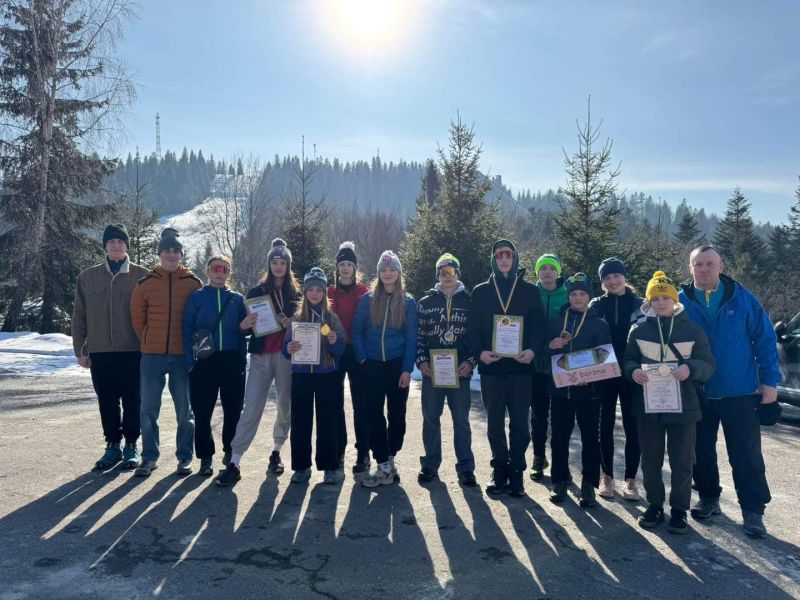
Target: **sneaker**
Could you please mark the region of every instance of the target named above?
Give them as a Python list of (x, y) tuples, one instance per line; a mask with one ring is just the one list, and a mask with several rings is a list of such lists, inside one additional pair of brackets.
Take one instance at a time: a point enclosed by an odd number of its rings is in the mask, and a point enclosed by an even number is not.
[(429, 483), (433, 481), (438, 479), (438, 470), (427, 467), (422, 467), (418, 475), (418, 482), (421, 484)]
[(307, 469), (295, 470), (292, 475), (290, 479), (290, 483), (306, 483), (310, 480), (311, 476), (311, 469), (309, 468)]
[(659, 505), (650, 504), (644, 513), (638, 517), (637, 521), (640, 527), (648, 529), (655, 527), (664, 520), (664, 516), (663, 507)]
[(358, 475), (369, 472), (371, 464), (370, 457), (367, 455), (358, 458), (356, 462), (352, 467), (352, 471), (354, 475)]
[(688, 525), (686, 511), (673, 509), (666, 528), (669, 532), (677, 534), (685, 534), (689, 532), (689, 527)]
[(157, 469), (158, 465), (156, 461), (143, 461), (134, 471), (134, 476), (145, 477), (149, 477), (153, 470)]
[(464, 486), (472, 487), (477, 485), (477, 481), (473, 471), (463, 471), (458, 474), (458, 483)]
[(610, 476), (606, 474), (602, 474), (600, 478), (599, 489), (599, 495), (604, 498), (610, 499), (615, 497), (615, 484), (614, 479)]
[(324, 473), (323, 483), (327, 485), (335, 485), (338, 481), (338, 470), (325, 470)]
[(392, 455), (388, 457), (388, 461), (391, 468), (392, 474), (396, 476), (398, 474), (395, 462), (395, 456)]
[(230, 463), (232, 457), (232, 453), (230, 452), (225, 452), (223, 456), (222, 463), (226, 468)]
[(395, 476), (392, 471), (391, 464), (388, 462), (378, 464), (377, 468), (374, 474), (371, 475), (367, 478), (361, 481), (362, 486), (369, 488), (374, 488), (383, 485), (389, 485), (395, 482)]
[(509, 478), (509, 473), (507, 469), (494, 468), (491, 478), (486, 488), (486, 492), (491, 495), (497, 495), (505, 493)]
[(763, 538), (767, 535), (767, 531), (763, 523), (763, 518), (761, 514), (747, 511), (742, 511), (743, 519), (743, 527), (747, 536), (754, 538)]
[(135, 442), (133, 443), (129, 443), (125, 445), (122, 451), (122, 463), (121, 468), (128, 470), (138, 467), (142, 461)]
[(569, 482), (567, 481), (562, 481), (554, 484), (549, 497), (550, 501), (557, 504), (562, 503), (566, 499)]
[(280, 453), (277, 451), (273, 451), (269, 457), (268, 472), (271, 472), (277, 475), (283, 474), (285, 470), (284, 466), (281, 460)]
[(119, 443), (112, 443), (110, 442), (106, 444), (104, 453), (100, 459), (94, 464), (94, 469), (99, 470), (108, 470), (122, 460), (122, 452)]
[(176, 469), (176, 475), (180, 476), (184, 476), (188, 475), (192, 473), (191, 464), (192, 460), (191, 458), (185, 460), (179, 461)]
[(641, 498), (639, 494), (635, 479), (631, 478), (632, 479), (626, 479), (623, 487), (622, 494), (623, 499), (631, 501), (639, 501)]
[(201, 459), (200, 470), (199, 468), (198, 475), (205, 476), (210, 476), (214, 473), (213, 464), (213, 459), (211, 457), (207, 458)]
[(583, 482), (581, 486), (579, 501), (579, 505), (584, 508), (590, 508), (596, 506), (597, 503), (595, 497), (595, 488), (591, 483), (587, 482)]
[(216, 485), (224, 487), (229, 486), (237, 482), (241, 479), (240, 469), (237, 465), (229, 463), (226, 467), (215, 480)]
[(718, 498), (706, 498), (700, 497), (696, 504), (691, 509), (691, 516), (697, 520), (704, 520), (711, 517), (713, 515), (720, 514), (721, 512)]
[(513, 497), (524, 497), (525, 495), (523, 479), (523, 470), (512, 470), (509, 475), (508, 494)]
[(532, 481), (541, 481), (544, 477), (544, 470), (550, 465), (544, 456), (536, 456), (534, 455), (531, 469), (529, 474)]

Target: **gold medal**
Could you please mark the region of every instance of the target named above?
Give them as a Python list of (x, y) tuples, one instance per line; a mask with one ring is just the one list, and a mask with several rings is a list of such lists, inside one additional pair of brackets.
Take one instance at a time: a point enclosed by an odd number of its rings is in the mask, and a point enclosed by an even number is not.
[(666, 364), (661, 364), (658, 368), (658, 374), (663, 377), (669, 376), (671, 372), (670, 366)]
[(451, 343), (455, 340), (455, 335), (452, 329), (450, 329), (444, 334), (444, 338), (446, 342)]
[(320, 329), (320, 332), (322, 336), (327, 336), (331, 333), (331, 329), (328, 324), (323, 324)]
[(567, 343), (572, 339), (572, 335), (567, 331), (562, 331), (560, 335), (560, 337), (563, 341)]
[(511, 322), (511, 320), (507, 317), (503, 317), (500, 322), (504, 326), (509, 326)]

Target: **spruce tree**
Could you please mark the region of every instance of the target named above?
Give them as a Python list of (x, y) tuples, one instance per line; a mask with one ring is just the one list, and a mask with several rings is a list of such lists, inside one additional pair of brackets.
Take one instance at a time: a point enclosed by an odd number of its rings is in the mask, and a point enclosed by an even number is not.
[(690, 248), (689, 250), (704, 243), (706, 238), (700, 229), (696, 219), (692, 212), (686, 212), (678, 224), (677, 230), (673, 233), (673, 238), (676, 244), (682, 249)]
[(753, 222), (750, 213), (750, 204), (737, 186), (728, 202), (724, 217), (718, 224), (713, 237), (713, 243), (724, 259), (729, 272), (746, 283), (754, 281), (759, 277), (766, 250), (764, 242), (754, 231)]

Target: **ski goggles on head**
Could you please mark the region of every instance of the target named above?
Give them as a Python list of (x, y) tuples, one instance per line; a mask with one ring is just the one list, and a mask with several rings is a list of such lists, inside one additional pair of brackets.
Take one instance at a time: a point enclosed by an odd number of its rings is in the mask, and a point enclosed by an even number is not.
[(450, 277), (455, 276), (459, 273), (458, 272), (454, 267), (450, 266), (445, 266), (447, 267), (443, 267), (438, 271), (439, 275), (447, 276)]
[(507, 248), (502, 249), (498, 250), (494, 253), (495, 260), (500, 260), (504, 259), (513, 260), (514, 256), (514, 251)]
[(226, 274), (230, 272), (230, 267), (225, 264), (213, 264), (209, 267), (211, 272), (217, 274)]

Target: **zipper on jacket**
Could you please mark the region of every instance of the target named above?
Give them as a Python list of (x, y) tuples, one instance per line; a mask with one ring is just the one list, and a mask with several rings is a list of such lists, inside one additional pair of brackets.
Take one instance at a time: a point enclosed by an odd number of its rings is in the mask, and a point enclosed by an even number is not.
[(383, 322), (381, 334), (381, 347), (382, 361), (386, 362), (385, 348), (385, 344), (384, 342), (386, 327), (389, 308), (391, 302), (391, 298), (386, 304), (385, 312)]
[(169, 354), (170, 336), (171, 329), (172, 307), (172, 274), (170, 271), (168, 282), (168, 323), (166, 341), (165, 350), (165, 354)]
[[(222, 350), (222, 318), (219, 321), (219, 338), (218, 343), (220, 353)], [(221, 313), (221, 292), (220, 288), (217, 288), (218, 312)]]

